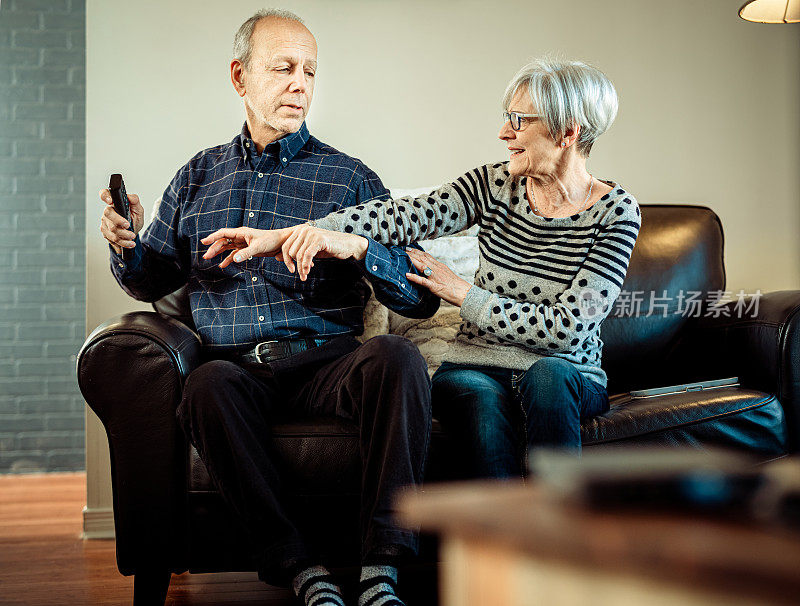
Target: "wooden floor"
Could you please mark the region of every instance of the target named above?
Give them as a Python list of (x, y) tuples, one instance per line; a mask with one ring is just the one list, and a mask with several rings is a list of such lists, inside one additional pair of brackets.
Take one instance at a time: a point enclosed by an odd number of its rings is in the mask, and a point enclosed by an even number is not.
[[(114, 540), (81, 540), (83, 506), (86, 501), (86, 479), (84, 473), (64, 474), (0, 475), (0, 605), (68, 606), (77, 605), (131, 605), (133, 593), (133, 577), (123, 577), (116, 569)], [(287, 606), (298, 604), (289, 590), (268, 586), (257, 579), (256, 573), (185, 574), (172, 576), (166, 606), (194, 605)], [(401, 589), (411, 605), (437, 606), (435, 573), (424, 572), (401, 582)]]
[[(84, 473), (67, 474), (15, 475), (0, 476), (0, 605), (131, 605), (133, 585), (132, 577), (123, 577), (116, 569), (114, 540), (81, 540), (82, 510), (86, 500), (86, 482)], [(222, 604), (284, 606), (295, 604), (289, 591), (268, 586), (258, 581), (255, 573), (192, 574), (173, 575), (166, 605)]]

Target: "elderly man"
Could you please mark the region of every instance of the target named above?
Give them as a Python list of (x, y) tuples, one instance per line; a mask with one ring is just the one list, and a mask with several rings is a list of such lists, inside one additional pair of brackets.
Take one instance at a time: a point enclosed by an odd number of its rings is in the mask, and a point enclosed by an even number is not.
[[(295, 14), (269, 9), (249, 18), (236, 34), (230, 72), (234, 88), (244, 101), (246, 120), (242, 132), (229, 143), (201, 151), (179, 170), (161, 198), (149, 227), (140, 235), (145, 211), (136, 195), (129, 195), (133, 225), (114, 212), (108, 189), (100, 192), (106, 205), (100, 230), (111, 245), (111, 268), (122, 289), (138, 300), (153, 301), (188, 283), (193, 318), (209, 359), (189, 376), (177, 415), (224, 498), (253, 535), (261, 551), (260, 578), (275, 583), (290, 581), (297, 595), (307, 604), (343, 604), (340, 590), (309, 549), (280, 502), (279, 477), (266, 442), (272, 420), (283, 415), (337, 415), (359, 423), (362, 461), (361, 537), (363, 548), (359, 604), (402, 605), (394, 594), (398, 560), (417, 551), (416, 535), (392, 525), (391, 499), (396, 487), (421, 483), (430, 430), (430, 385), (423, 359), (410, 341), (387, 335), (359, 344), (353, 336), (363, 331), (362, 311), (369, 294), (363, 276), (370, 279), (378, 299), (408, 317), (425, 317), (437, 311), (438, 299), (407, 281), (406, 272), (414, 270), (403, 248), (387, 249), (371, 239), (344, 233), (323, 254), (309, 278), (302, 280), (275, 258), (253, 258), (242, 264), (218, 263), (204, 258), (201, 239), (223, 227), (274, 229), (276, 234), (295, 225), (388, 195), (379, 178), (364, 164), (311, 137), (304, 122), (312, 101), (317, 63), (317, 41)], [(235, 251), (242, 243), (230, 239), (226, 245)], [(131, 259), (124, 260), (121, 249), (131, 249)], [(238, 237), (248, 240), (247, 228)]]

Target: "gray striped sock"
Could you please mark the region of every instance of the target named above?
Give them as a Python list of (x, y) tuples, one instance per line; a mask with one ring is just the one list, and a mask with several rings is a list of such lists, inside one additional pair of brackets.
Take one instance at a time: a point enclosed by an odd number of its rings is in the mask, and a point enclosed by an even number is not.
[(332, 576), (327, 569), (322, 566), (313, 566), (302, 571), (293, 579), (292, 586), (295, 593), (306, 606), (345, 606), (341, 590), (336, 584)]
[(359, 586), (358, 606), (406, 606), (396, 595), (397, 576), (398, 572), (396, 567), (381, 565), (372, 565), (362, 567)]

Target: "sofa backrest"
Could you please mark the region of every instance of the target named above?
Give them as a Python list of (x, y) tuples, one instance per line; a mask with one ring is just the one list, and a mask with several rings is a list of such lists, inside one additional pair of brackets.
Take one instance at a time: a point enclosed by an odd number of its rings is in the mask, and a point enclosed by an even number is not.
[[(655, 205), (641, 205), (642, 227), (633, 253), (621, 296), (600, 330), (604, 344), (602, 365), (609, 377), (609, 392), (614, 393), (635, 388), (671, 384), (680, 373), (680, 347), (688, 330), (697, 319), (692, 313), (681, 313), (689, 296), (704, 302), (700, 314), (705, 313), (709, 293), (724, 290), (723, 233), (719, 218), (710, 208), (700, 206), (659, 204)], [(154, 303), (156, 310), (192, 326), (187, 291), (185, 287)], [(418, 325), (425, 328), (416, 335), (424, 339), (430, 325), (439, 330), (443, 321), (434, 321)], [(642, 299), (635, 314), (632, 306), (625, 303), (627, 295)], [(451, 315), (453, 334), (460, 319), (456, 313)], [(415, 339), (404, 324), (397, 332)]]
[(190, 307), (188, 286), (184, 286), (170, 294), (152, 303), (155, 310), (160, 313), (174, 318), (195, 330)]
[[(709, 208), (700, 206), (660, 205), (641, 205), (642, 225), (632, 256), (622, 292), (610, 314), (602, 324), (601, 337), (604, 343), (602, 365), (609, 378), (609, 393), (615, 393), (632, 389), (673, 384), (681, 378), (681, 346), (698, 318), (707, 312), (708, 303), (714, 293), (725, 289), (725, 272), (723, 258), (723, 230), (718, 216)], [(703, 302), (700, 309), (686, 302), (690, 300)], [(641, 306), (637, 311), (631, 302), (641, 298)]]

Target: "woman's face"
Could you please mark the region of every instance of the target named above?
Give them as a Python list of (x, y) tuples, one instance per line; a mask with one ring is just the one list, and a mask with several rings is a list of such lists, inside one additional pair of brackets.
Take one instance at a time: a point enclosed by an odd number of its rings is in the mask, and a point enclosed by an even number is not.
[[(551, 136), (545, 124), (538, 118), (523, 118), (520, 130), (515, 132), (508, 121), (504, 122), (498, 135), (500, 139), (506, 142), (510, 152), (509, 172), (514, 176), (529, 176), (533, 177), (553, 174), (562, 155), (560, 148)], [(512, 99), (507, 111), (528, 114), (536, 113), (527, 91), (520, 88)]]

